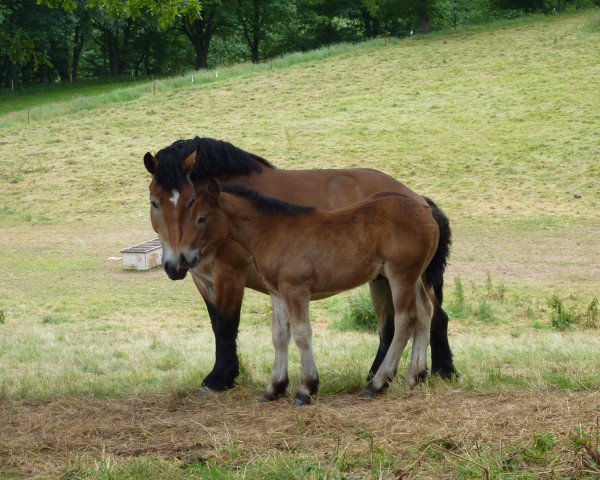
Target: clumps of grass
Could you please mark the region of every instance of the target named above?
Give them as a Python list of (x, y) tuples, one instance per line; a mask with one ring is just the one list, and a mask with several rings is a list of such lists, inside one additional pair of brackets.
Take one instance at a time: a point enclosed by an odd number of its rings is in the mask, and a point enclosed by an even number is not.
[(552, 327), (557, 330), (562, 331), (572, 329), (573, 325), (573, 316), (570, 312), (565, 309), (563, 302), (559, 296), (555, 294), (550, 299), (548, 304), (551, 309), (551, 313), (550, 322)]
[(600, 328), (600, 305), (597, 297), (593, 298), (584, 311), (578, 310), (577, 307), (568, 308), (564, 305), (564, 301), (556, 293), (549, 299), (548, 303), (551, 312), (550, 317), (550, 323), (551, 327), (559, 331), (569, 330), (577, 327), (585, 329), (596, 329)]
[(600, 476), (600, 425), (597, 418), (597, 424), (592, 427), (589, 433), (585, 431), (580, 427), (576, 428), (571, 436), (572, 444), (576, 457), (576, 462), (581, 469), (586, 470), (590, 473)]
[(56, 325), (68, 322), (68, 318), (66, 316), (60, 315), (50, 314), (46, 314), (42, 319), (42, 324), (51, 325)]
[(468, 309), (465, 300), (465, 295), (464, 286), (459, 276), (455, 277), (453, 282), (454, 290), (454, 296), (453, 301), (449, 305), (449, 310), (453, 318), (463, 318), (468, 315)]
[(377, 316), (374, 310), (370, 296), (366, 294), (359, 294), (349, 298), (347, 307), (342, 317), (332, 323), (332, 327), (339, 331), (357, 331), (376, 332), (378, 323)]
[(594, 297), (588, 306), (586, 311), (583, 317), (583, 321), (582, 323), (584, 327), (589, 328), (600, 329), (600, 309), (598, 297)]
[(3, 309), (0, 309), (0, 325), (6, 324), (5, 323), (6, 319), (5, 312)]
[(477, 317), (476, 318), (483, 322), (492, 322), (494, 319), (494, 317), (491, 304), (484, 298), (479, 301), (478, 307), (473, 314)]
[(504, 302), (506, 298), (507, 289), (506, 285), (502, 283), (494, 284), (492, 281), (489, 271), (486, 276), (485, 288), (488, 298), (502, 302)]

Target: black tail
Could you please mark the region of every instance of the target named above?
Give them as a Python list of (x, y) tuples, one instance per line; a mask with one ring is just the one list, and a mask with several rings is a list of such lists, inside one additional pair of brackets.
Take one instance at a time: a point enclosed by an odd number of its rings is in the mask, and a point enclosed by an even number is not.
[(438, 225), (440, 232), (438, 247), (432, 259), (425, 272), (425, 280), (428, 286), (432, 287), (437, 300), (434, 305), (434, 312), (431, 327), (431, 337), (432, 373), (437, 374), (444, 378), (450, 378), (458, 375), (453, 363), (453, 357), (448, 340), (448, 316), (442, 307), (443, 299), (443, 287), (444, 281), (443, 277), (449, 256), (452, 237), (448, 218), (438, 206), (430, 199), (425, 197), (432, 210), (432, 214)]

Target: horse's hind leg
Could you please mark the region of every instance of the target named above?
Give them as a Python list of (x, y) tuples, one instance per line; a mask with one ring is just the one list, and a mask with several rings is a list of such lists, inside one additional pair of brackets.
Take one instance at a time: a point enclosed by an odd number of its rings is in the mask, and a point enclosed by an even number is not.
[(379, 368), (388, 350), (394, 334), (394, 309), (392, 296), (388, 280), (385, 277), (381, 276), (369, 283), (371, 297), (373, 305), (378, 321), (379, 348), (368, 375), (368, 380), (371, 380)]
[(289, 382), (288, 373), (288, 351), (290, 336), (290, 327), (289, 316), (284, 302), (279, 298), (272, 295), (271, 297), (273, 309), (272, 330), (272, 338), (275, 351), (275, 358), (271, 382), (266, 391), (262, 401), (271, 401), (280, 398), (286, 391)]
[(395, 312), (394, 325), (394, 335), (387, 353), (379, 369), (367, 387), (365, 396), (372, 396), (381, 393), (389, 384), (392, 380), (396, 372), (402, 354), (415, 328), (419, 321), (419, 314), (417, 306), (415, 287), (414, 281), (407, 282), (399, 275), (396, 277), (388, 275), (393, 296)]
[(418, 280), (416, 290), (416, 303), (419, 316), (419, 320), (415, 327), (413, 341), (412, 353), (407, 376), (407, 384), (412, 387), (418, 383), (425, 380), (427, 376), (427, 350), (429, 342), (431, 324), (431, 320), (433, 312), (433, 305), (425, 289), (421, 280)]
[(311, 403), (311, 396), (315, 395), (318, 391), (319, 383), (319, 379), (313, 352), (312, 347), (312, 333), (309, 316), (309, 303), (310, 297), (308, 291), (300, 291), (294, 289), (284, 295), (282, 292), (289, 315), (291, 330), (294, 340), (300, 352), (301, 362), (301, 385), (295, 397), (294, 405), (299, 406), (306, 405)]

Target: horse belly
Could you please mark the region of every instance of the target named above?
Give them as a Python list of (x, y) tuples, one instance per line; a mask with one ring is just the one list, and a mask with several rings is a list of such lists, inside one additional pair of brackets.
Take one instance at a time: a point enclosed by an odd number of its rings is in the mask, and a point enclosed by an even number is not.
[(320, 268), (316, 268), (311, 288), (311, 297), (325, 298), (347, 290), (353, 289), (374, 279), (381, 272), (383, 264), (379, 262), (365, 265), (357, 264), (337, 264), (329, 265), (328, 269)]

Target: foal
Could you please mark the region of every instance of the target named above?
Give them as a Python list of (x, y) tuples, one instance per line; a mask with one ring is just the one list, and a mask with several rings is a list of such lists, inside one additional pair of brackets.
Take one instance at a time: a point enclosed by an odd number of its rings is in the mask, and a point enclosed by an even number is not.
[(383, 391), (395, 375), (401, 355), (410, 337), (414, 336), (412, 353), (407, 378), (410, 387), (426, 375), (426, 357), (433, 306), (421, 280), (422, 276), (438, 245), (439, 230), (430, 208), (402, 195), (390, 193), (336, 211), (322, 211), (290, 204), (264, 196), (242, 185), (221, 185), (213, 178), (206, 189), (190, 206), (184, 223), (180, 248), (191, 268), (197, 264), (200, 258), (211, 255), (227, 237), (234, 240), (244, 247), (252, 258), (259, 276), (269, 290), (273, 303), (273, 341), (276, 352), (272, 379), (263, 400), (274, 400), (284, 393), (288, 384), (288, 347), (291, 331), (301, 356), (301, 385), (295, 397), (295, 405), (310, 404), (311, 396), (317, 393), (319, 381), (312, 349), (309, 315), (309, 301), (359, 286), (381, 275), (388, 279), (391, 287), (395, 313), (395, 331), (391, 345), (381, 365), (368, 386), (365, 395), (372, 396)]

